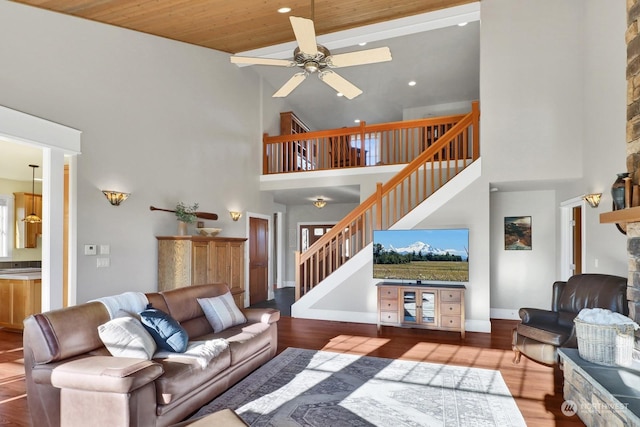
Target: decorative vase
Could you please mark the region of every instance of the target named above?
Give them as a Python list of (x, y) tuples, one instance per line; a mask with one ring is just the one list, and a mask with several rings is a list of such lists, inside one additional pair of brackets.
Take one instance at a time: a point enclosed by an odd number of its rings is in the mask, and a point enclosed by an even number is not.
[(623, 173), (618, 173), (617, 178), (612, 185), (611, 190), (613, 201), (613, 210), (625, 209), (625, 183), (624, 178), (627, 178), (629, 175), (628, 171)]
[(188, 224), (186, 222), (178, 221), (178, 235), (182, 236), (187, 235), (187, 226)]

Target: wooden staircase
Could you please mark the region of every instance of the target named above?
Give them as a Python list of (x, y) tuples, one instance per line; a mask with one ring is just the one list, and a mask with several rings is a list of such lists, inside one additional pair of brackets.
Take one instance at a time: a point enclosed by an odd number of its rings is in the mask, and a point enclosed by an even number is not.
[[(399, 173), (384, 184), (378, 182), (376, 192), (352, 211), (303, 253), (297, 252), (295, 262), (296, 301), (316, 286), (371, 242), (374, 229), (383, 230), (390, 227), (441, 188), (454, 177), (478, 159), (480, 154), (479, 135), (479, 102), (474, 102), (470, 113), (455, 118), (455, 122), (448, 125), (446, 131), (429, 141), (424, 150), (415, 156)], [(427, 129), (433, 124), (428, 122), (442, 119), (423, 119), (422, 136), (427, 135)], [(416, 123), (413, 121), (393, 123), (397, 128), (400, 123), (405, 123), (413, 129)], [(307, 152), (312, 152), (314, 145), (306, 145)], [(379, 133), (384, 125), (376, 125)], [(330, 131), (321, 131), (329, 135)], [(346, 134), (349, 130), (341, 130)], [(402, 136), (397, 139), (402, 142)]]

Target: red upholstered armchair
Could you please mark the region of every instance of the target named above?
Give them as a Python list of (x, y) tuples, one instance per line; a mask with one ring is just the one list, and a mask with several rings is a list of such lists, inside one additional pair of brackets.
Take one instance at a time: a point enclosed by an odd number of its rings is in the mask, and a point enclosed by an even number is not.
[(582, 274), (573, 276), (566, 281), (558, 281), (553, 284), (553, 290), (551, 310), (545, 310), (533, 308), (522, 308), (518, 311), (522, 322), (513, 330), (512, 347), (514, 351), (514, 363), (519, 363), (522, 354), (533, 360), (548, 365), (553, 365), (557, 363), (557, 347), (568, 347), (577, 348), (577, 339), (575, 333), (574, 319), (582, 308), (602, 308), (628, 315), (628, 304), (626, 296), (627, 278), (617, 276), (601, 274)]

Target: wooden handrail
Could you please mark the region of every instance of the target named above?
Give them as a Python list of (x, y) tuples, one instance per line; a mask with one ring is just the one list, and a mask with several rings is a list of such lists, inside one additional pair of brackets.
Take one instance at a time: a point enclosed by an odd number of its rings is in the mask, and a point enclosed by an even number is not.
[(474, 102), (470, 113), (456, 120), (456, 124), (423, 151), (397, 174), (384, 184), (378, 183), (375, 192), (341, 220), (303, 253), (296, 253), (296, 299), (302, 296), (371, 242), (374, 229), (387, 229), (434, 193), (451, 179), (479, 158), (479, 113), (478, 103)]
[(394, 122), (370, 125), (363, 122), (358, 126), (352, 127), (276, 136), (263, 135), (263, 175), (295, 172), (305, 172), (338, 168), (373, 166), (381, 164), (406, 164), (434, 143), (461, 119), (465, 115), (451, 115), (441, 117)]

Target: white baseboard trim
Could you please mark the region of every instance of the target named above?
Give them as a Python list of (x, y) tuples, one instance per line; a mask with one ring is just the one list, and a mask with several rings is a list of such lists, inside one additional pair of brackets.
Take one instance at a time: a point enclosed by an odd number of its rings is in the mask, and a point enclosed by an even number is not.
[(295, 281), (283, 281), (283, 286), (281, 287), (295, 287)]
[(474, 332), (491, 333), (491, 324), (490, 320), (480, 320), (466, 319), (465, 324), (465, 331), (470, 332)]
[(308, 310), (306, 315), (298, 312), (298, 313), (293, 314), (293, 306), (292, 309), (292, 317), (319, 320), (335, 321), (355, 323), (377, 324), (377, 313), (357, 312), (352, 312), (336, 310), (328, 310), (316, 309)]
[(516, 320), (520, 320), (519, 314), (519, 309), (508, 309), (490, 308), (490, 317), (496, 319)]

